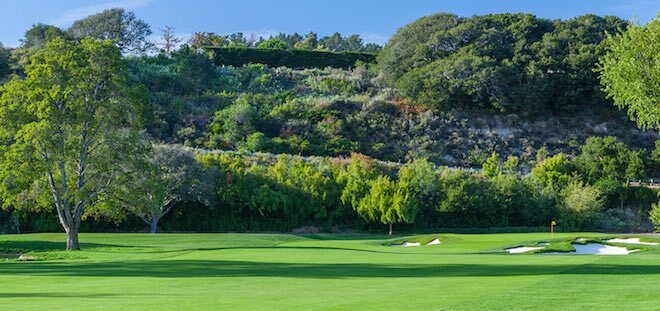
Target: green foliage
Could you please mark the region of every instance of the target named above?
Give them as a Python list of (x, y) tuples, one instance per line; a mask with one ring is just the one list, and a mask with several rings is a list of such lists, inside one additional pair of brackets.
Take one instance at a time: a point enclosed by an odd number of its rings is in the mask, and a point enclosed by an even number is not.
[(258, 118), (256, 109), (251, 105), (246, 98), (239, 98), (236, 103), (222, 110), (217, 111), (210, 126), (211, 131), (210, 146), (215, 148), (220, 147), (234, 147), (243, 146), (245, 137), (255, 132), (257, 127)]
[(498, 153), (494, 152), (493, 152), (489, 158), (484, 163), (482, 167), (484, 175), (487, 177), (494, 177), (501, 174), (502, 172), (501, 168), (500, 167), (500, 158)]
[(574, 171), (573, 165), (563, 153), (561, 153), (549, 158), (544, 159), (533, 168), (531, 173), (543, 186), (552, 188), (556, 190), (564, 187), (573, 179), (572, 175)]
[(660, 100), (657, 95), (660, 91), (660, 61), (658, 57), (660, 53), (660, 18), (656, 16), (654, 20), (641, 27), (633, 22), (625, 32), (609, 36), (606, 42), (608, 51), (600, 60), (598, 70), (600, 74), (600, 80), (607, 95), (614, 100), (615, 105), (621, 109), (626, 109), (628, 114), (641, 128), (660, 129)]
[(519, 165), (520, 161), (518, 157), (514, 156), (508, 156), (506, 160), (504, 162), (502, 166), (503, 173), (512, 174), (517, 173)]
[(119, 47), (122, 52), (128, 54), (144, 54), (154, 48), (153, 43), (149, 42), (149, 37), (152, 33), (149, 25), (144, 21), (137, 18), (133, 12), (127, 12), (123, 9), (119, 8), (105, 9), (103, 12), (91, 15), (83, 19), (75, 21), (67, 31), (74, 37), (79, 39), (89, 37), (105, 40), (110, 40)]
[(0, 42), (0, 86), (6, 78), (11, 72), (11, 65), (10, 58), (11, 54), (9, 49), (4, 47)]
[(654, 225), (654, 227), (655, 231), (660, 231), (660, 204), (653, 204), (650, 213), (650, 219)]
[(272, 38), (259, 43), (260, 44), (256, 47), (259, 49), (284, 50), (286, 50), (288, 46), (285, 42), (276, 38)]
[(214, 192), (217, 188), (215, 184), (217, 177), (213, 168), (206, 169), (196, 160), (193, 152), (176, 145), (155, 145), (150, 153), (146, 153), (146, 158), (135, 162), (133, 171), (138, 173), (132, 174), (121, 184), (120, 192), (110, 198), (110, 204), (115, 205), (119, 208), (124, 208), (141, 219), (150, 226), (151, 233), (155, 233), (159, 220), (173, 209), (179, 202), (197, 202), (210, 206), (216, 203)]
[(368, 193), (374, 180), (379, 176), (381, 172), (372, 159), (358, 154), (353, 154), (351, 157), (351, 162), (346, 169), (341, 171), (337, 177), (337, 182), (341, 184), (343, 189), (340, 198), (343, 204), (350, 206), (354, 209), (357, 210), (360, 204), (360, 200)]
[(634, 179), (642, 177), (645, 171), (645, 167), (641, 152), (630, 150), (625, 143), (618, 141), (616, 137), (609, 136), (607, 137), (592, 137), (588, 138), (583, 146), (580, 156), (576, 158), (575, 163), (578, 169), (586, 180), (592, 183), (600, 179), (613, 179), (621, 181), (627, 178)]
[(206, 49), (214, 54), (216, 64), (220, 65), (241, 66), (245, 64), (254, 63), (264, 64), (273, 67), (278, 67), (283, 66), (291, 68), (323, 68), (327, 67), (340, 68), (348, 68), (355, 67), (357, 62), (372, 63), (375, 59), (375, 55), (366, 53), (344, 52), (339, 53), (319, 51), (299, 50), (280, 50), (255, 48), (227, 47), (223, 47), (217, 48), (209, 47)]
[(228, 37), (226, 36), (219, 35), (213, 32), (197, 32), (193, 34), (193, 35), (190, 41), (190, 47), (195, 50), (200, 49), (206, 47), (219, 47), (228, 45), (229, 43)]
[(68, 34), (63, 30), (55, 26), (38, 23), (38, 24), (33, 25), (30, 29), (25, 32), (24, 38), (22, 41), (22, 47), (29, 49), (34, 49), (42, 47), (47, 43), (52, 40), (56, 38), (61, 38), (68, 39)]
[(19, 208), (30, 206), (51, 208), (54, 204), (62, 226), (69, 234), (68, 249), (78, 249), (78, 228), (87, 208), (103, 201), (111, 191), (117, 176), (122, 174), (121, 163), (134, 153), (135, 127), (138, 121), (142, 103), (139, 91), (129, 85), (126, 67), (119, 50), (108, 41), (84, 39), (78, 43), (55, 38), (33, 54), (25, 71), (25, 78), (16, 77), (2, 87), (0, 102), (0, 121), (3, 125), (0, 134), (2, 145), (0, 152), (0, 188), (4, 205)]
[(413, 223), (416, 214), (415, 205), (409, 203), (409, 194), (406, 186), (397, 185), (397, 181), (392, 181), (388, 176), (379, 176), (371, 185), (369, 191), (360, 201), (357, 208), (357, 212), (368, 221), (374, 221), (390, 225), (396, 223), (402, 222)]
[(432, 163), (425, 159), (417, 159), (404, 165), (398, 170), (397, 175), (399, 187), (403, 187), (408, 195), (408, 199), (406, 203), (410, 206), (409, 209), (415, 211), (416, 217), (414, 221), (416, 225), (427, 226), (434, 224), (437, 217), (437, 208), (442, 197), (442, 192), (440, 186), (440, 175)]
[(311, 32), (306, 35), (303, 41), (299, 41), (293, 44), (294, 49), (312, 50), (316, 49), (318, 46), (318, 35), (315, 33)]
[(289, 230), (303, 226), (319, 226), (328, 227), (335, 224), (348, 222), (356, 217), (353, 211), (340, 200), (341, 188), (335, 179), (339, 171), (328, 163), (324, 162), (314, 164), (284, 155), (278, 157), (273, 161), (246, 166), (242, 158), (224, 154), (212, 155), (201, 155), (200, 161), (207, 167), (217, 167), (220, 171), (219, 185), (217, 189), (219, 200), (218, 206), (223, 207), (217, 211), (232, 222), (226, 224), (227, 228), (240, 227), (244, 230)]
[(608, 32), (612, 33), (625, 26), (625, 22), (617, 18), (587, 15), (564, 21), (541, 19), (529, 14), (497, 14), (469, 17), (459, 17), (449, 14), (436, 14), (421, 18), (398, 30), (378, 56), (378, 61), (381, 71), (391, 85), (395, 85), (403, 95), (418, 105), (435, 107), (444, 110), (492, 110), (504, 112), (521, 112), (526, 114), (550, 110), (555, 112), (570, 111), (590, 105), (603, 105), (603, 96), (599, 91), (597, 78), (592, 69), (599, 56), (605, 53), (601, 43)]
[(444, 196), (438, 207), (440, 212), (440, 222), (446, 226), (455, 227), (490, 227), (505, 226), (507, 222), (508, 211), (504, 210), (505, 206), (498, 204), (497, 197), (492, 185), (487, 181), (471, 173), (456, 171), (458, 172), (448, 172), (442, 180), (441, 186)]
[(588, 223), (603, 207), (603, 203), (600, 191), (594, 187), (577, 182), (570, 182), (561, 192), (562, 202), (560, 206), (561, 226), (575, 230), (583, 229)]

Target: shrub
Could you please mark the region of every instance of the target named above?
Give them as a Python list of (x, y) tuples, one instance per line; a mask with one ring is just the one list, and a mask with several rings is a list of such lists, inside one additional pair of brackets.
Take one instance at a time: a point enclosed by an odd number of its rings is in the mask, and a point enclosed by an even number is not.
[(600, 191), (594, 187), (577, 182), (571, 182), (561, 191), (560, 218), (561, 226), (578, 230), (584, 228), (589, 222), (593, 223), (594, 218), (603, 207), (603, 202)]
[(652, 207), (650, 214), (650, 220), (653, 222), (655, 231), (657, 232), (660, 231), (660, 204), (653, 204)]
[(213, 53), (215, 62), (218, 65), (241, 66), (246, 64), (255, 63), (264, 64), (271, 67), (279, 67), (283, 66), (291, 68), (323, 68), (328, 67), (349, 69), (356, 66), (357, 62), (371, 63), (375, 61), (375, 55), (366, 53), (343, 52), (337, 53), (333, 52), (302, 50), (281, 50), (254, 48), (226, 47), (208, 47), (207, 49)]

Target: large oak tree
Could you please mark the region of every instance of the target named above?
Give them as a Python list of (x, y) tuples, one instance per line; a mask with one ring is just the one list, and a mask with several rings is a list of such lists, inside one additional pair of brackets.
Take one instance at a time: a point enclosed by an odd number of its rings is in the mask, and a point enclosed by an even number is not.
[(33, 54), (25, 71), (25, 78), (16, 77), (2, 87), (2, 96), (0, 100), (0, 172), (0, 191), (3, 195), (3, 203), (12, 207), (39, 206), (50, 208), (54, 205), (60, 222), (67, 235), (67, 250), (76, 250), (80, 248), (78, 237), (79, 226), (86, 209), (98, 205), (108, 197), (124, 165), (119, 164), (133, 151), (135, 131), (141, 104), (140, 98), (131, 86), (127, 77), (127, 68), (119, 50), (111, 42), (88, 38), (78, 42), (55, 38)]

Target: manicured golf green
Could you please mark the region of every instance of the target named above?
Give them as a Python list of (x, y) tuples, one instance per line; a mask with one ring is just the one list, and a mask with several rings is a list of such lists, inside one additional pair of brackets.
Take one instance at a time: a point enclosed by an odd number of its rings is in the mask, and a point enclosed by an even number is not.
[[(442, 245), (403, 247), (383, 246), (389, 237), (369, 235), (214, 234), (81, 234), (83, 251), (71, 253), (57, 250), (64, 247), (64, 234), (0, 235), (0, 252), (38, 250), (29, 254), (48, 260), (32, 261), (4, 260), (0, 262), (0, 305), (2, 310), (263, 310), (430, 310), (434, 309), (475, 310), (547, 309), (560, 310), (657, 310), (660, 306), (660, 246), (645, 246), (642, 251), (624, 256), (508, 254), (502, 252), (502, 248), (549, 240), (551, 235), (544, 233), (470, 235), (446, 234), (406, 237), (396, 237), (397, 241), (414, 241), (441, 237)], [(601, 238), (607, 235), (590, 233), (555, 234), (554, 239), (585, 237)], [(660, 236), (650, 236), (642, 239), (659, 242)]]

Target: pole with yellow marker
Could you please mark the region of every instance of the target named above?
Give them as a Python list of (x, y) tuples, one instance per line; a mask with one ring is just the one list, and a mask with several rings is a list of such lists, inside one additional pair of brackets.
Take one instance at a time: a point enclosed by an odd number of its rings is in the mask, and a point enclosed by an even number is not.
[(553, 220), (552, 222), (551, 220), (551, 238), (554, 238), (554, 226), (558, 224)]

